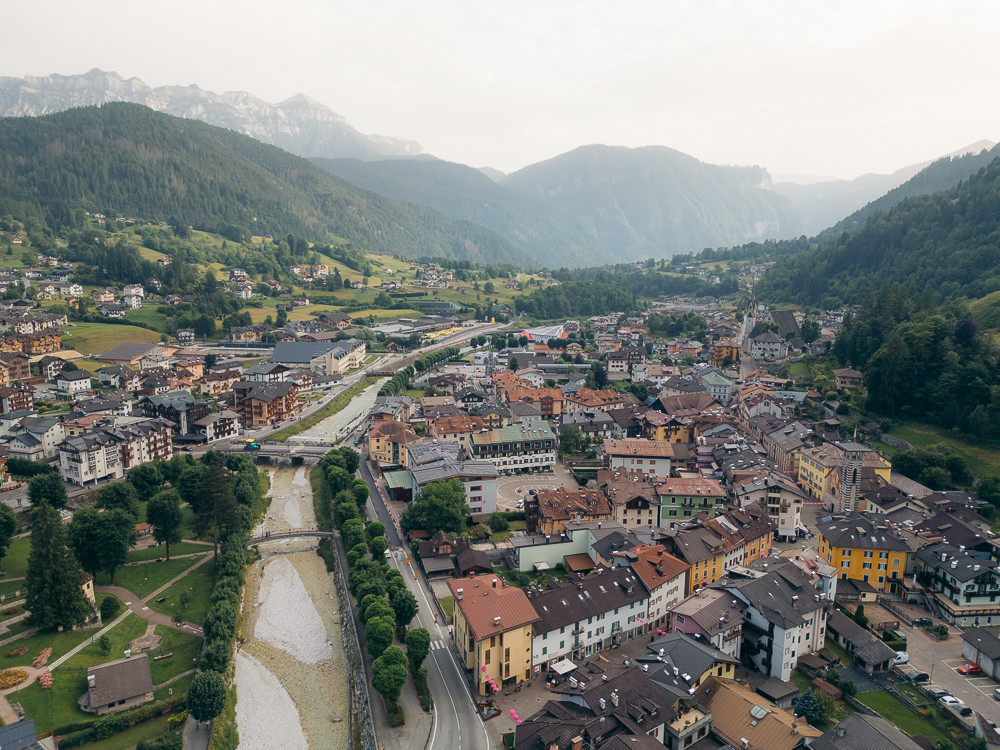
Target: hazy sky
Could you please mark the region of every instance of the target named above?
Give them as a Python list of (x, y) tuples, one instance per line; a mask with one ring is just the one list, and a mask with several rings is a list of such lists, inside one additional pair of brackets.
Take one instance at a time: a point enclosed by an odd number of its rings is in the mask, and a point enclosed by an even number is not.
[(711, 163), (765, 166), (773, 173), (852, 177), (867, 172), (886, 172), (957, 149), (980, 139), (1000, 140), (1000, 2), (948, 0), (617, 0), (504, 0), (486, 3), (466, 0), (224, 0), (121, 1), (7, 0), (2, 3), (4, 33), (0, 57), (0, 75), (80, 74), (95, 67), (141, 78), (150, 85), (195, 84), (212, 91), (246, 90), (274, 103), (303, 92), (341, 114), (360, 131), (412, 138), (441, 158), (510, 171), (585, 144), (666, 145)]

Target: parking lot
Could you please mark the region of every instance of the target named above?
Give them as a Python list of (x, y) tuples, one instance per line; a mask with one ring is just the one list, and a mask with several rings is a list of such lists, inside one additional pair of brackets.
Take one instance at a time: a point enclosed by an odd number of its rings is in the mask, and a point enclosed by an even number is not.
[(499, 477), (497, 481), (497, 502), (498, 510), (516, 510), (518, 501), (527, 498), (530, 489), (566, 487), (576, 490), (578, 485), (568, 468), (558, 463), (552, 472), (536, 474), (519, 474)]

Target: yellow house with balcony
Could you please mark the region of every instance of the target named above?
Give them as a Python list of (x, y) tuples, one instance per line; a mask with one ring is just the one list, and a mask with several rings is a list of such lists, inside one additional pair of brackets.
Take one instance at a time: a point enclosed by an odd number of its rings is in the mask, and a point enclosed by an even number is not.
[[(798, 480), (803, 491), (815, 499), (826, 502), (835, 501), (840, 491), (840, 474), (844, 464), (843, 450), (835, 443), (825, 443), (817, 447), (804, 449), (799, 453)], [(891, 475), (891, 463), (886, 459), (874, 451), (865, 451), (862, 456), (862, 471), (869, 470), (889, 484)]]
[(453, 627), (454, 640), (466, 669), (471, 670), (478, 694), (483, 697), (495, 694), (491, 682), (499, 688), (530, 680), (532, 668), (532, 645), (533, 625), (539, 618), (528, 598), (520, 588), (505, 585), (497, 576), (488, 574), (468, 578), (448, 580), (448, 585), (454, 598)]
[(897, 593), (902, 584), (907, 562), (908, 546), (904, 539), (885, 522), (872, 519), (860, 513), (850, 513), (844, 519), (832, 521), (818, 525), (818, 550), (821, 556), (838, 569), (840, 578), (868, 583), (880, 593)]

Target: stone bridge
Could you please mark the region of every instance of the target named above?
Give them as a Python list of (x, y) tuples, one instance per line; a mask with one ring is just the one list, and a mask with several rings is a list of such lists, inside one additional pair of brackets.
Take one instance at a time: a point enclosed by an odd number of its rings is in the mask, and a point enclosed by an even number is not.
[(305, 537), (316, 537), (333, 538), (336, 532), (330, 532), (314, 530), (296, 531), (272, 533), (270, 535), (254, 537), (249, 540), (248, 547), (265, 542), (273, 541), (281, 539), (287, 539)]

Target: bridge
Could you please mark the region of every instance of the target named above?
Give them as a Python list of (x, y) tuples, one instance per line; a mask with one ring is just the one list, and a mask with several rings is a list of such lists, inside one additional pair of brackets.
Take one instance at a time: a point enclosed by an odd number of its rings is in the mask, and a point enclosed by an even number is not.
[(283, 532), (273, 533), (267, 536), (252, 537), (249, 541), (247, 546), (252, 546), (256, 544), (283, 539), (306, 537), (312, 537), (333, 538), (336, 532), (330, 532), (314, 530), (303, 530), (301, 531)]

